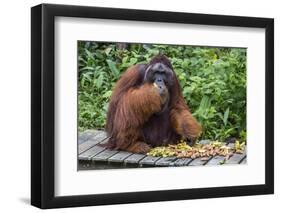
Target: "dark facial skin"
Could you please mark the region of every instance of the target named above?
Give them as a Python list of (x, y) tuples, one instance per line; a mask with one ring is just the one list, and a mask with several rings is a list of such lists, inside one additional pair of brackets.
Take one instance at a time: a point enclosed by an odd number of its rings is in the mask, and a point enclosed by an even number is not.
[(167, 81), (166, 77), (164, 73), (155, 72), (154, 77), (154, 84), (156, 84), (156, 85), (159, 89), (159, 91), (160, 95), (164, 95), (164, 93), (165, 93), (167, 89), (166, 82)]
[(145, 77), (145, 81), (148, 82), (153, 83), (153, 84), (158, 90), (161, 97), (163, 108), (168, 105), (169, 99), (169, 86), (170, 88), (173, 84), (173, 71), (164, 64), (162, 63), (157, 63), (148, 67), (146, 71)]

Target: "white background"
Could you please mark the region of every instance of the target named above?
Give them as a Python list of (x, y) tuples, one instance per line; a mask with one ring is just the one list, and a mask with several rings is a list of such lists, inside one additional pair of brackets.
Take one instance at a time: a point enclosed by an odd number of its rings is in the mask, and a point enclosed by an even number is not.
[[(56, 196), (124, 192), (192, 188), (261, 184), (265, 183), (264, 163), (265, 131), (264, 119), (265, 115), (265, 70), (265, 29), (209, 26), (156, 23), (105, 20), (95, 19), (83, 19), (59, 17), (55, 23), (55, 53), (56, 105), (55, 109), (56, 113), (55, 154), (56, 175), (55, 182), (55, 192)], [(199, 167), (188, 167), (145, 169), (107, 170), (77, 172), (77, 92), (77, 40), (109, 41), (155, 43), (199, 45), (216, 46), (247, 47), (247, 138), (248, 144), (247, 165), (238, 165)], [(236, 174), (243, 174), (238, 178)], [(259, 122), (255, 121), (259, 116)]]
[[(1, 212), (38, 212), (39, 210), (28, 205), (30, 193), (30, 93), (30, 7), (42, 2), (31, 0), (29, 1), (3, 1), (1, 5), (1, 31), (0, 35), (1, 59), (2, 64), (1, 69), (0, 87), (1, 99), (1, 141), (2, 147), (0, 157), (1, 163), (0, 188)], [(175, 211), (184, 212), (226, 212), (248, 211), (252, 212), (257, 211), (271, 211), (275, 212), (280, 209), (281, 193), (281, 171), (280, 169), (281, 155), (277, 156), (281, 146), (278, 142), (281, 139), (280, 134), (275, 136), (276, 171), (275, 180), (275, 195), (212, 199), (139, 204), (106, 206), (51, 210), (53, 212), (91, 212), (95, 211), (110, 212), (131, 212), (136, 210), (150, 212), (148, 211), (167, 212)], [(105, 1), (83, 0), (77, 1), (71, 0), (49, 1), (45, 0), (46, 3), (78, 4), (98, 6), (119, 7), (190, 12), (233, 15), (275, 17), (275, 59), (280, 58), (281, 52), (280, 37), (281, 39), (281, 27), (280, 23), (281, 19), (280, 8), (277, 1), (273, 1), (269, 0), (260, 2), (256, 1), (245, 1), (241, 0), (231, 1), (218, 0), (208, 1), (197, 0), (192, 2), (175, 0), (170, 2), (158, 1), (118, 1), (110, 0)], [(275, 67), (276, 72), (275, 77), (275, 109), (281, 109), (280, 94), (281, 87), (276, 84), (281, 81), (280, 71), (281, 65), (280, 61), (276, 60)], [(275, 131), (278, 133), (281, 126), (280, 119), (280, 111), (276, 110), (275, 117)]]

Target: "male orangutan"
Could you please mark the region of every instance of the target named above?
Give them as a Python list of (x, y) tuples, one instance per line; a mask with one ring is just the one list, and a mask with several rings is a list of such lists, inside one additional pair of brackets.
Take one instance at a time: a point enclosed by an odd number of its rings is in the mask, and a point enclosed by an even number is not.
[(147, 153), (151, 147), (176, 143), (182, 138), (186, 139), (192, 142), (201, 134), (201, 127), (191, 113), (183, 98), (178, 80), (170, 62), (166, 56), (162, 55), (158, 55), (151, 60), (149, 64), (140, 64), (130, 67), (117, 82), (112, 95), (109, 106), (107, 116), (106, 128), (109, 138), (107, 146), (114, 149), (123, 150), (135, 153)]

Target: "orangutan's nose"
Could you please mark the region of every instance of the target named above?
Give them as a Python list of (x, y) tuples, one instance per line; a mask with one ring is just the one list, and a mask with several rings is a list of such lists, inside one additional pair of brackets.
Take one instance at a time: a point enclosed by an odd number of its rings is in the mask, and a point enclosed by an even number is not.
[(158, 83), (163, 83), (163, 79), (159, 78), (157, 80)]

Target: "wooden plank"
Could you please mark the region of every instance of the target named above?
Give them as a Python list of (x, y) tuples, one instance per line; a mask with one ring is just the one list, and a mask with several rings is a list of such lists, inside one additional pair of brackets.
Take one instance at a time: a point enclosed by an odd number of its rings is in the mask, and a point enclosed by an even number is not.
[(106, 139), (107, 136), (105, 132), (101, 131), (98, 131), (98, 133), (88, 138), (87, 141), (83, 142), (84, 143), (79, 144), (78, 149), (78, 153), (80, 154), (84, 152), (92, 147), (97, 144)]
[(155, 162), (155, 165), (158, 166), (173, 166), (173, 162), (178, 159), (175, 157), (163, 157), (165, 158), (161, 158)]
[(213, 157), (211, 156), (205, 159), (208, 159), (206, 160), (201, 160), (201, 158), (197, 158), (191, 161), (188, 165), (189, 166), (197, 166), (204, 165)]
[(99, 131), (99, 133), (94, 136), (88, 139), (91, 140), (96, 140), (103, 141), (106, 137), (107, 139), (107, 133), (104, 131)]
[(144, 158), (138, 163), (141, 165), (154, 165), (156, 161), (160, 159), (160, 157), (158, 157), (148, 156)]
[(243, 154), (239, 154), (235, 153), (235, 155), (234, 153), (232, 157), (231, 157), (227, 160), (226, 160), (224, 164), (239, 164), (239, 162), (243, 160), (244, 157)]
[(139, 161), (146, 157), (146, 155), (142, 154), (133, 154), (131, 155), (127, 158), (124, 160), (124, 163), (136, 164), (140, 162)]
[(78, 156), (79, 160), (91, 160), (92, 158), (93, 157), (106, 149), (105, 147), (99, 146), (94, 146), (92, 147)]
[(79, 144), (84, 142), (86, 141), (91, 137), (99, 133), (99, 131), (95, 130), (87, 130), (83, 132), (79, 132), (78, 135), (78, 142)]
[(206, 163), (205, 165), (220, 165), (224, 163), (225, 159), (225, 157), (223, 156), (217, 155), (215, 156)]
[(179, 159), (178, 159), (172, 163), (174, 166), (186, 166), (193, 160), (190, 158), (181, 158)]
[[(109, 138), (107, 137), (104, 139), (99, 143), (96, 145), (104, 145), (108, 142)], [(110, 149), (109, 148), (109, 150), (110, 150)]]
[(107, 161), (108, 159), (109, 158), (118, 152), (119, 151), (115, 150), (106, 149), (103, 151), (91, 158), (92, 161)]
[(116, 162), (120, 163), (122, 162), (128, 157), (134, 153), (124, 151), (120, 151), (118, 152), (107, 160), (110, 162)]
[(97, 140), (86, 140), (88, 141), (83, 142), (85, 143), (79, 144), (78, 149), (78, 153), (79, 155), (86, 151), (97, 144), (101, 142)]
[(245, 158), (246, 154), (247, 150), (246, 152), (246, 146), (245, 149), (243, 153), (242, 154), (234, 153), (233, 156), (231, 156), (227, 161), (226, 159), (225, 164), (238, 164)]

